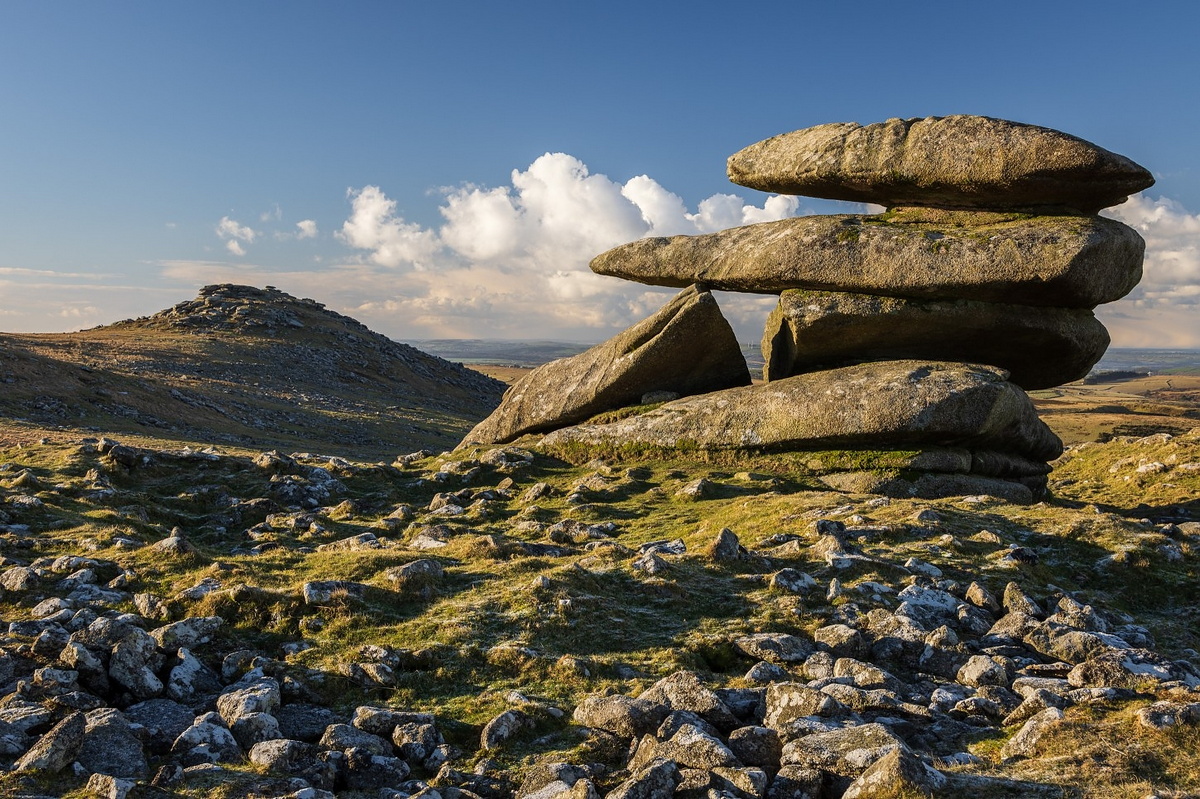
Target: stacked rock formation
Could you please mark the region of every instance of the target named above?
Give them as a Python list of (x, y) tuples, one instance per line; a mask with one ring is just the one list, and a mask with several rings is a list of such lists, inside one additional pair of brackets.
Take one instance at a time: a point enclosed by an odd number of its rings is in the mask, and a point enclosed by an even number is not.
[[(1140, 280), (1144, 243), (1135, 230), (1095, 213), (1154, 183), (1148, 171), (1128, 159), (1059, 131), (984, 117), (952, 115), (872, 124), (837, 123), (801, 130), (756, 143), (730, 157), (727, 170), (733, 182), (766, 191), (881, 204), (885, 213), (807, 216), (725, 230), (709, 235), (642, 239), (601, 254), (590, 265), (598, 273), (707, 295), (705, 288), (780, 295), (780, 303), (768, 320), (763, 343), (765, 385), (729, 388), (697, 378), (691, 384), (717, 391), (601, 423), (577, 425), (579, 415), (541, 413), (536, 430), (555, 430), (542, 441), (548, 447), (744, 449), (816, 452), (825, 482), (838, 488), (930, 496), (988, 492), (1026, 502), (1044, 490), (1049, 462), (1061, 452), (1061, 441), (1040, 421), (1023, 389), (1047, 388), (1082, 378), (1108, 347), (1108, 334), (1091, 309), (1126, 295)], [(531, 374), (467, 440), (490, 444), (513, 439), (495, 435), (498, 425), (548, 373), (570, 374), (597, 360), (586, 354)], [(846, 449), (880, 453), (865, 471), (836, 465), (865, 458), (829, 454)], [(621, 363), (609, 358), (607, 381), (614, 382)], [(687, 355), (678, 351), (670, 362), (686, 365)]]

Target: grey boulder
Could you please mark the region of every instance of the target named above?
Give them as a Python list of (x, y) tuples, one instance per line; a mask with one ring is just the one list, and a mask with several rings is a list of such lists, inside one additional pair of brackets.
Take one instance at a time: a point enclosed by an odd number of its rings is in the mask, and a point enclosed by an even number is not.
[(1006, 380), (1005, 371), (991, 367), (945, 362), (896, 361), (865, 364), (796, 376), (765, 384), (731, 389), (678, 400), (642, 414), (604, 424), (589, 424), (561, 429), (544, 437), (539, 445), (551, 452), (589, 446), (599, 449), (733, 450), (826, 449), (843, 447), (900, 448), (911, 445), (969, 446), (1007, 451), (1035, 460), (1050, 461), (1062, 453), (1062, 443), (1038, 417), (1027, 395)]
[(768, 319), (762, 341), (765, 379), (769, 381), (809, 371), (867, 361), (930, 358), (988, 364), (1009, 370), (1011, 381), (1027, 390), (1048, 388), (1084, 378), (1109, 345), (1108, 332), (1088, 309), (1052, 308), (961, 300), (922, 300), (836, 292), (789, 290), (782, 293), (779, 304)]
[(1062, 208), (1092, 214), (1154, 184), (1151, 174), (1136, 163), (1079, 138), (1048, 128), (981, 116), (955, 115), (944, 117), (898, 119), (862, 126), (856, 123), (830, 123), (780, 135), (746, 147), (728, 159), (727, 172), (732, 182), (765, 191), (891, 205), (911, 204), (957, 207), (1041, 209)]
[(679, 287), (701, 282), (711, 289), (775, 294), (793, 288), (937, 299), (964, 299), (1038, 306), (1089, 308), (1124, 297), (1140, 280), (1145, 243), (1135, 229), (1103, 217), (1047, 216), (910, 208), (879, 215), (812, 215), (738, 227), (704, 235), (644, 238), (602, 253), (590, 263), (594, 272), (649, 284)]
[(573, 357), (553, 361), (532, 371), (508, 389), (498, 408), (467, 435), (463, 443), (507, 443), (527, 433), (547, 431), (582, 421), (601, 412), (638, 404), (643, 396), (654, 391), (686, 396), (751, 383), (750, 376), (736, 337), (710, 293), (692, 286), (680, 293), (657, 313), (607, 341)]

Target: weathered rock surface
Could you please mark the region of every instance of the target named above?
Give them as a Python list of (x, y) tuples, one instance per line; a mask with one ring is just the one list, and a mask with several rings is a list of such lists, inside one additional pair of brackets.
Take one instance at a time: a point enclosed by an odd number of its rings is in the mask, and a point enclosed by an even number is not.
[(1007, 450), (1035, 460), (1050, 460), (1062, 453), (1061, 441), (1040, 421), (1026, 394), (1005, 380), (1006, 373), (997, 368), (940, 362), (898, 361), (858, 365), (797, 376), (757, 386), (736, 388), (672, 402), (646, 413), (606, 424), (581, 425), (552, 432), (541, 441), (549, 449), (573, 445), (605, 445), (611, 447), (696, 449), (702, 450), (852, 447), (886, 442), (898, 448), (908, 444), (955, 445)]
[(710, 293), (690, 286), (652, 316), (611, 339), (576, 356), (546, 363), (521, 379), (506, 392), (500, 406), (464, 438), (467, 443), (505, 443), (526, 433), (550, 430), (584, 420), (600, 412), (639, 403), (644, 394), (666, 391), (683, 396), (750, 384), (750, 376), (735, 336)]
[(960, 207), (1037, 209), (1057, 207), (1088, 213), (1122, 202), (1128, 196), (1154, 184), (1151, 174), (1134, 162), (1074, 136), (1043, 127), (980, 116), (958, 115), (951, 116), (888, 120), (863, 127), (856, 123), (830, 123), (776, 136), (743, 149), (728, 159), (727, 170), (731, 182), (770, 192), (894, 205), (909, 204)]
[(1088, 309), (1036, 307), (964, 300), (919, 300), (860, 294), (790, 290), (782, 293), (779, 305), (768, 318), (762, 342), (764, 380), (774, 380), (809, 371), (861, 362), (929, 358), (988, 364), (1009, 370), (1011, 381), (1027, 390), (1048, 388), (1083, 378), (1102, 355), (1110, 342), (1106, 329)]
[(1132, 228), (1103, 217), (1022, 215), (913, 208), (875, 216), (851, 215), (804, 216), (734, 228), (706, 235), (644, 238), (609, 250), (590, 262), (594, 272), (649, 284), (680, 287), (699, 282), (712, 289), (776, 294), (790, 288), (938, 299), (964, 299), (1038, 306), (1088, 308), (1123, 297), (1140, 281), (1145, 242)]
[(872, 470), (836, 472), (820, 475), (820, 480), (831, 488), (845, 493), (872, 494), (895, 498), (937, 499), (956, 496), (985, 495), (1004, 499), (1017, 504), (1031, 504), (1045, 489), (1046, 479), (1026, 478), (1022, 481), (974, 474), (955, 474), (931, 472), (906, 474), (896, 470), (876, 469)]

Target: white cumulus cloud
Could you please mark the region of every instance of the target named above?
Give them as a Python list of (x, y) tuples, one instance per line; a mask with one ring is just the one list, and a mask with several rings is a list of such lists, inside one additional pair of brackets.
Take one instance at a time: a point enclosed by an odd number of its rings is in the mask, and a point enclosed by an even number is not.
[(369, 260), (379, 266), (396, 267), (406, 264), (421, 270), (439, 248), (436, 233), (404, 220), (396, 215), (396, 203), (389, 199), (377, 186), (367, 186), (357, 191), (352, 189), (347, 192), (352, 204), (352, 213), (336, 236), (351, 247), (370, 251)]
[(1146, 254), (1142, 281), (1126, 299), (1098, 309), (1098, 313), (1113, 334), (1114, 345), (1154, 347), (1200, 347), (1200, 268), (1200, 214), (1191, 213), (1179, 203), (1169, 198), (1152, 199), (1142, 193), (1103, 213), (1136, 229), (1146, 241)]
[(260, 234), (248, 226), (243, 225), (227, 216), (223, 216), (216, 226), (216, 233), (225, 243), (226, 248), (234, 255), (242, 256), (246, 253), (243, 243), (252, 244)]
[(307, 219), (296, 223), (297, 230), (296, 238), (301, 239), (308, 239), (315, 238), (318, 234), (317, 224), (315, 220)]
[[(440, 212), (445, 222), (437, 229), (407, 222), (379, 186), (350, 190), (351, 213), (336, 236), (350, 247), (364, 251), (362, 262), (394, 270), (368, 281), (375, 288), (353, 309), (365, 318), (375, 316), (404, 319), (410, 337), (437, 336), (602, 338), (639, 320), (662, 304), (670, 292), (591, 273), (587, 263), (601, 252), (647, 235), (696, 234), (793, 215), (799, 206), (796, 198), (770, 196), (760, 208), (730, 194), (710, 196), (691, 212), (682, 199), (643, 174), (623, 184), (591, 172), (581, 160), (563, 153), (546, 153), (524, 170), (513, 170), (510, 185), (495, 187), (468, 185), (446, 190)], [(757, 339), (765, 313), (760, 298), (734, 298), (731, 318), (744, 319), (755, 329), (747, 335)], [(366, 285), (360, 273), (357, 286)]]

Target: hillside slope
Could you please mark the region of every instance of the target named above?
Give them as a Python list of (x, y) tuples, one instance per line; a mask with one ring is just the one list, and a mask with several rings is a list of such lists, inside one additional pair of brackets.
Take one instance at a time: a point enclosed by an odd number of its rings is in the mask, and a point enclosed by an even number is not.
[(0, 336), (0, 416), (51, 426), (202, 440), (264, 448), (313, 449), (361, 458), (385, 457), (422, 448), (447, 449), (498, 403), (504, 385), (470, 370), (389, 339), (313, 300), (296, 298), (273, 288), (218, 285), (203, 288), (198, 297), (151, 316), (74, 333)]

